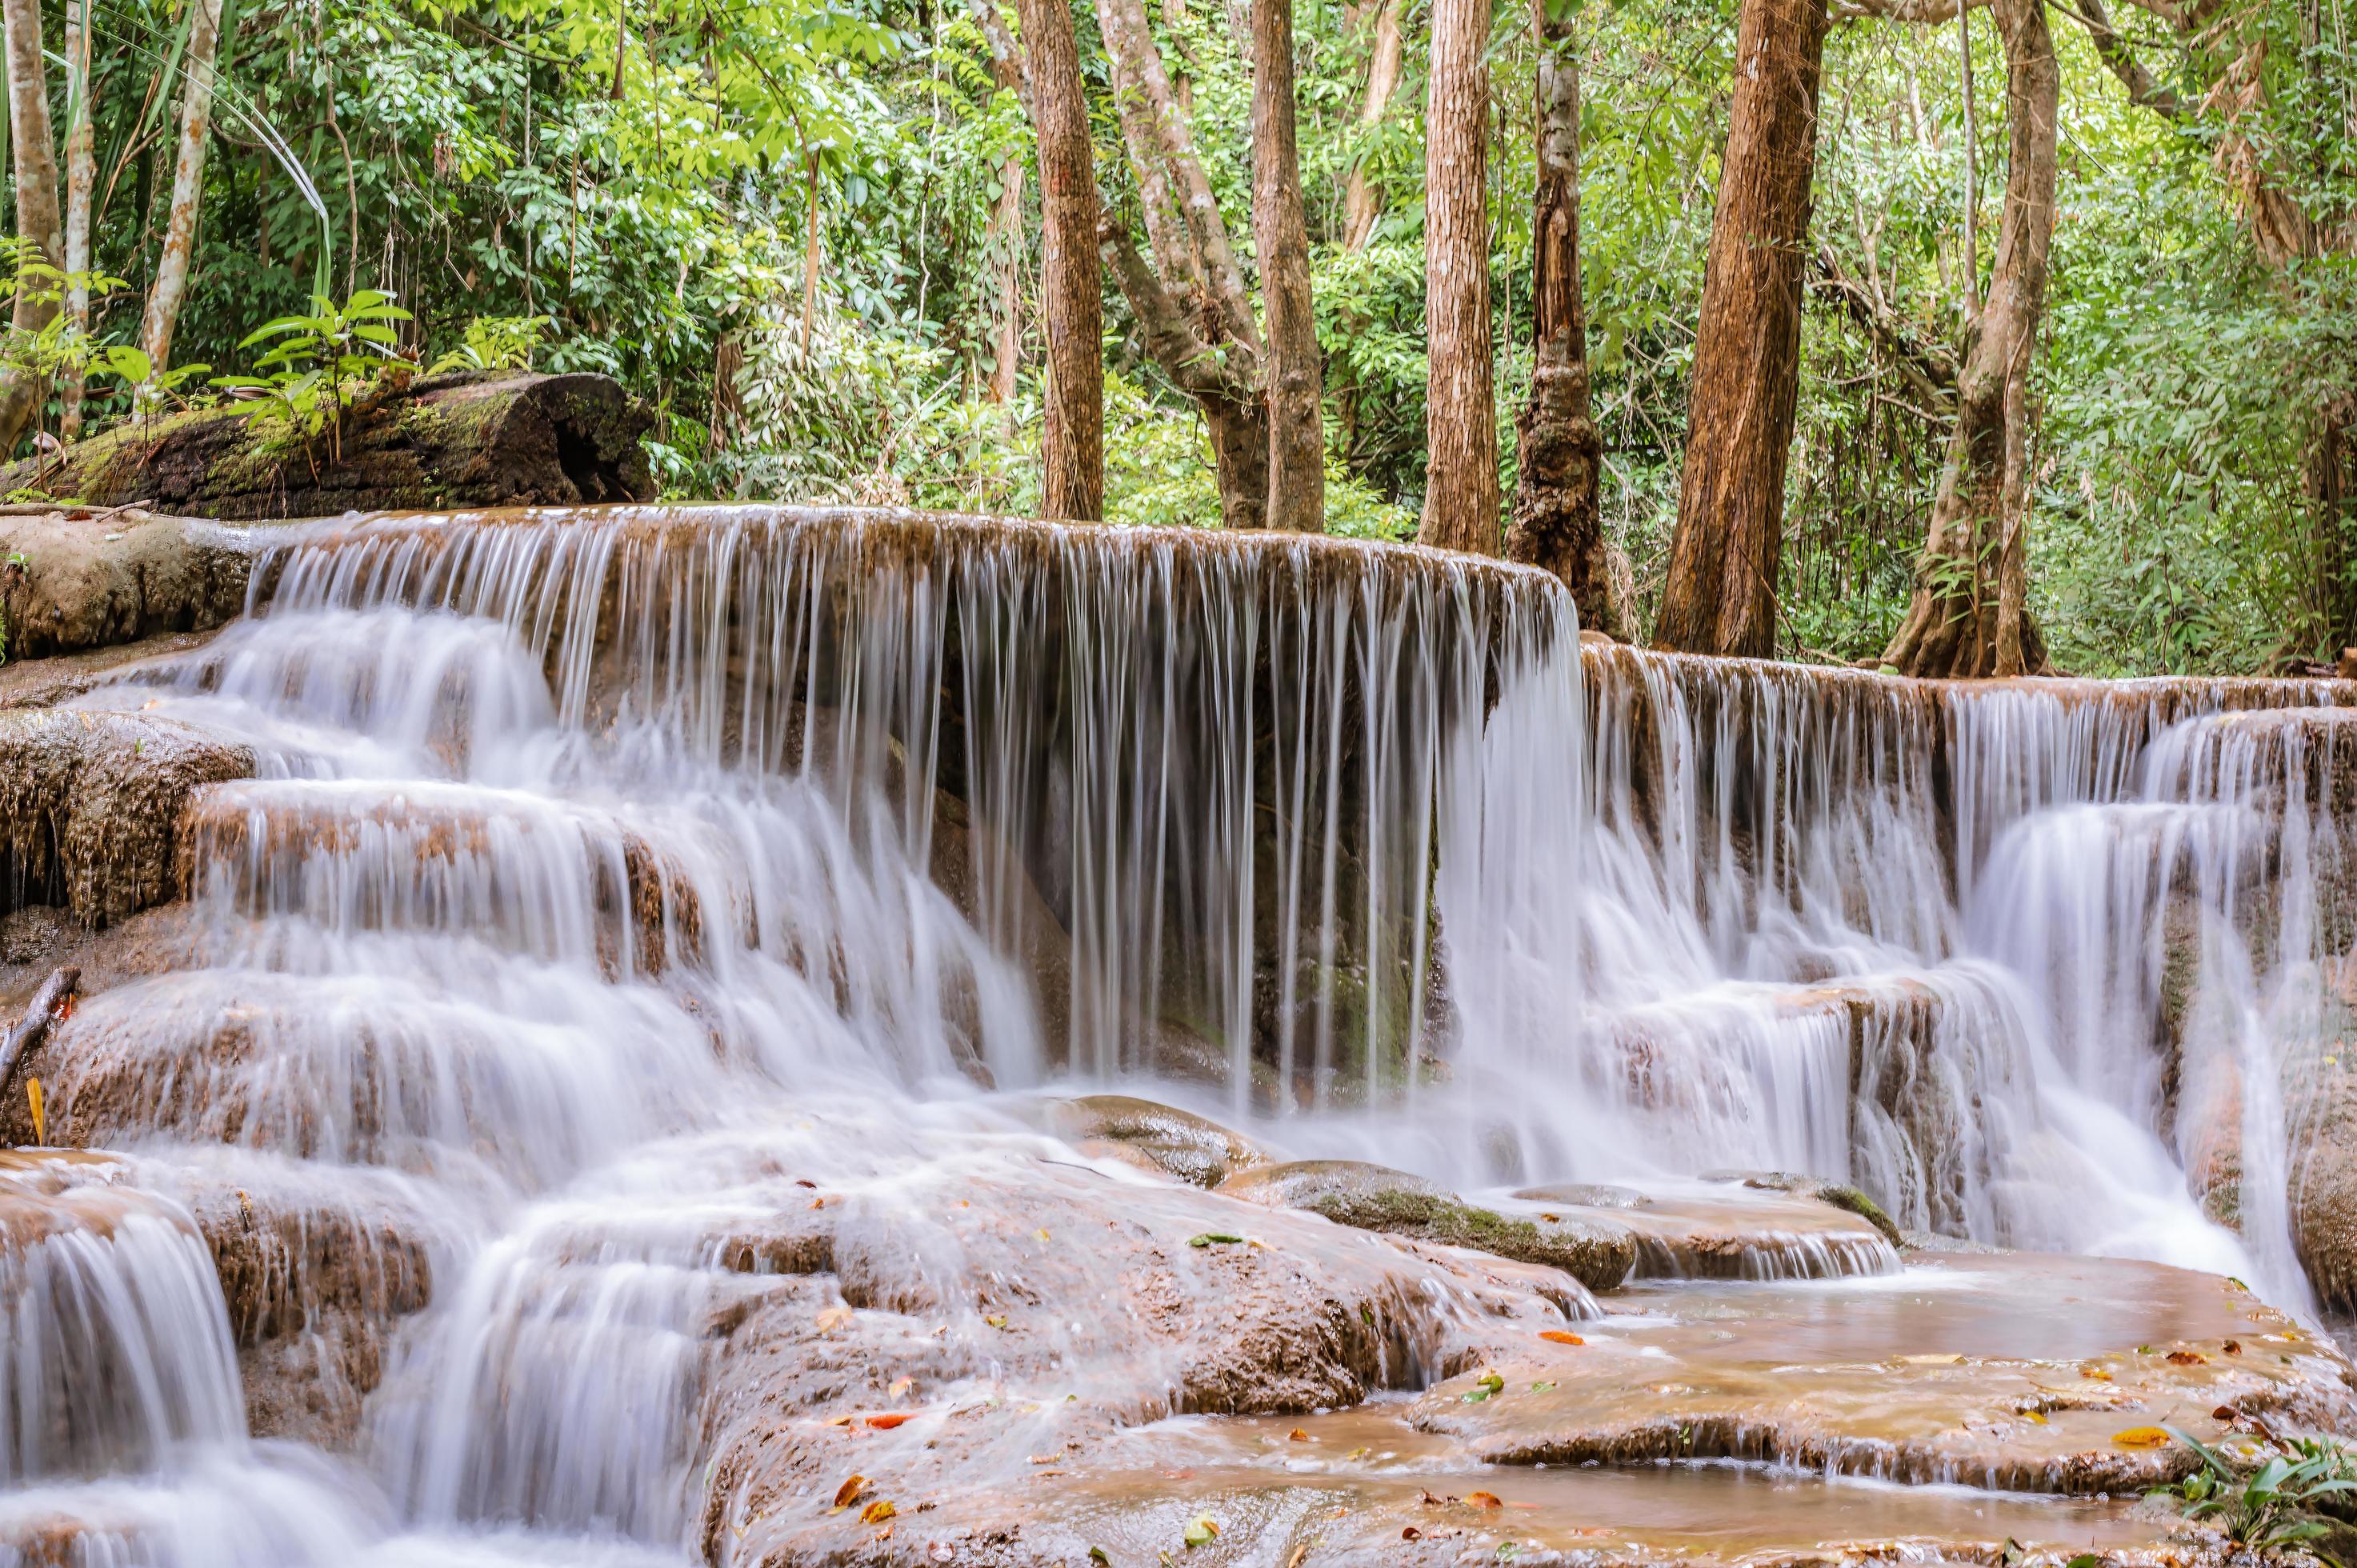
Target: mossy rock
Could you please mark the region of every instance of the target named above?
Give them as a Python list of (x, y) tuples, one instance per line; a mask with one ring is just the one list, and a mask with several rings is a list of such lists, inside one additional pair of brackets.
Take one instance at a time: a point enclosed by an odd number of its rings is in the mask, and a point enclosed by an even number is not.
[(1222, 1194), (1265, 1205), (1306, 1209), (1351, 1227), (1478, 1251), (1518, 1261), (1561, 1269), (1594, 1291), (1609, 1291), (1623, 1283), (1634, 1262), (1637, 1247), (1630, 1230), (1596, 1219), (1546, 1219), (1505, 1215), (1476, 1206), (1426, 1178), (1372, 1164), (1344, 1161), (1298, 1161), (1252, 1167), (1227, 1180), (1219, 1189)]

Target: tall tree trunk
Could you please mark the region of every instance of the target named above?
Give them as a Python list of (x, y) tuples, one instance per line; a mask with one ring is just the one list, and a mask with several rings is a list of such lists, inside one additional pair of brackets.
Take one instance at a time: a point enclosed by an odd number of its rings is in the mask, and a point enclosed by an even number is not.
[(1266, 366), (1269, 437), (1267, 528), (1292, 532), (1322, 532), (1324, 521), (1324, 443), (1321, 361), (1316, 332), (1297, 142), (1291, 0), (1254, 0), (1253, 17), (1255, 48), (1254, 102), (1254, 226), (1267, 335)]
[(1744, 0), (1739, 20), (1729, 128), (1697, 330), (1678, 519), (1655, 638), (1659, 647), (1713, 654), (1762, 656), (1772, 652), (1784, 483), (1796, 407), (1800, 328), (1822, 49), (1827, 19), (1824, 0)]
[(1884, 663), (1911, 675), (1963, 677), (2018, 675), (2045, 666), (2044, 650), (2026, 607), (2026, 532), (2029, 520), (2029, 371), (2042, 313), (2055, 212), (2061, 75), (2042, 0), (1996, 0), (1993, 9), (2007, 60), (2008, 167), (1999, 233), (1978, 333), (1958, 377), (1957, 416), (1907, 618), (1883, 655)]
[(1534, 28), (1540, 44), (1536, 84), (1535, 192), (1534, 212), (1534, 381), (1519, 425), (1518, 485), (1505, 542), (1508, 557), (1554, 572), (1572, 593), (1583, 626), (1625, 639), (1632, 633), (1612, 554), (1602, 534), (1599, 504), (1600, 435), (1591, 415), (1579, 260), (1579, 89), (1570, 5), (1534, 0)]
[[(68, 0), (66, 57), (71, 70), (73, 112), (66, 137), (65, 206), (62, 242), (67, 284), (65, 307), (77, 336), (87, 338), (91, 308), (88, 274), (91, 268), (91, 230), (96, 174), (91, 73), (91, 0)], [(68, 365), (61, 379), (59, 435), (68, 442), (78, 438), (83, 423), (84, 368), (78, 358)]]
[[(57, 166), (47, 90), (39, 0), (0, 0), (0, 24), (4, 22), (18, 236), (31, 253), (55, 266), (63, 260)], [(0, 383), (0, 457), (14, 450), (48, 390), (38, 376), (11, 372)], [(38, 333), (57, 314), (55, 299), (36, 300), (21, 284), (16, 295), (12, 322), (18, 334)]]
[(1001, 192), (986, 230), (985, 250), (996, 284), (996, 313), (993, 327), (993, 363), (989, 384), (989, 400), (1005, 405), (1014, 397), (1020, 366), (1022, 248), (1021, 242), (1024, 166), (1020, 157), (1009, 156), (999, 165)]
[(155, 285), (151, 291), (141, 331), (141, 346), (156, 372), (166, 369), (191, 263), (202, 195), (204, 161), (208, 144), (221, 0), (191, 0), (194, 7), (184, 65), (186, 83), (171, 203)]
[(1426, 133), (1427, 488), (1418, 540), (1428, 544), (1495, 555), (1501, 548), (1486, 203), (1489, 0), (1434, 0)]
[[(1369, 134), (1383, 121), (1402, 75), (1404, 48), (1399, 0), (1374, 0), (1372, 48), (1366, 87), (1358, 118), (1361, 134)], [(1383, 209), (1382, 198), (1368, 171), (1368, 159), (1363, 155), (1352, 166), (1345, 194), (1344, 250), (1354, 252), (1362, 250), (1369, 242)]]
[(1089, 125), (1071, 15), (1067, 0), (1021, 0), (1020, 12), (1032, 88), (1032, 114), (1039, 155), (1043, 220), (1042, 314), (1048, 345), (1048, 375), (1043, 444), (1042, 516), (1053, 519), (1096, 520), (1103, 515), (1102, 300), (1098, 242), (1099, 213)]
[[(985, 231), (985, 254), (996, 284), (996, 309), (992, 327), (993, 361), (987, 394), (992, 402), (1006, 405), (1014, 397), (1020, 366), (1021, 329), (1020, 315), (1024, 166), (1020, 156), (1011, 153), (997, 166), (1001, 190)], [(1030, 101), (1023, 56), (993, 0), (972, 0), (972, 6), (990, 49), (992, 76), (997, 89), (1014, 93), (1028, 108)]]
[(1272, 448), (1264, 348), (1216, 198), (1192, 142), (1190, 119), (1174, 90), (1147, 26), (1142, 0), (1100, 0), (1097, 15), (1111, 61), (1122, 137), (1138, 186), (1153, 263), (1141, 254), (1125, 227), (1108, 215), (1099, 228), (1103, 254), (1130, 303), (1146, 354), (1203, 412), (1217, 471), (1222, 525), (1234, 530), (1267, 525)]

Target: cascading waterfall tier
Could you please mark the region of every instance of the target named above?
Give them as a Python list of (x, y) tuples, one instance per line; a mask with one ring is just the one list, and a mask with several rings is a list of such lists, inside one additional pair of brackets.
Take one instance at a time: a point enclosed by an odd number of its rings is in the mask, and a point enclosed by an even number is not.
[[(1598, 1311), (1567, 1275), (1375, 1242), (1283, 1209), (1250, 1210), (1232, 1251), (1193, 1192), (1137, 1181), (1033, 1131), (1021, 1095), (1077, 1082), (1194, 1107), (1290, 1155), (1382, 1161), (1515, 1208), (1587, 1207), (1575, 1184), (1674, 1185), (1687, 1208), (1634, 1223), (1650, 1274), (1769, 1279), (1895, 1272), (1881, 1237), (1791, 1223), (1747, 1249), (1732, 1172), (1857, 1182), (1910, 1230), (2233, 1269), (2291, 1301), (2328, 1265), (2294, 1244), (2295, 1204), (2342, 1201), (2298, 1155), (2340, 1111), (2324, 1062), (2352, 935), (2339, 845), (2342, 687), (2309, 682), (1944, 685), (1581, 645), (1566, 596), (1542, 574), (1458, 556), (1340, 542), (752, 506), (384, 517), (296, 526), (264, 550), (251, 616), (199, 651), (76, 699), (80, 710), (220, 736), (254, 776), (197, 789), (178, 832), (194, 964), (91, 996), (41, 1051), (52, 1132), (129, 1174), (29, 1198), (12, 1262), (16, 1306), (123, 1348), (18, 1375), (0, 1553), (36, 1524), (97, 1561), (276, 1563), (711, 1560), (840, 1483), (815, 1468), (765, 1494), (748, 1453), (815, 1454), (840, 1435), (797, 1417), (888, 1364), (949, 1412), (1018, 1409), (1015, 1436), (960, 1477), (1005, 1481), (1104, 1422), (1341, 1405), (1480, 1366), (1491, 1330)], [(1308, 1369), (1275, 1390), (1223, 1359), (1275, 1342)], [(171, 1554), (152, 1542), (175, 1512), (199, 1521)], [(1241, 1327), (1239, 1302), (1308, 1305)], [(1125, 1307), (1032, 1324), (1064, 1301)], [(168, 1351), (185, 1383), (140, 1392)], [(961, 1427), (921, 1427), (952, 1466)], [(247, 1418), (317, 1447), (253, 1441)]]

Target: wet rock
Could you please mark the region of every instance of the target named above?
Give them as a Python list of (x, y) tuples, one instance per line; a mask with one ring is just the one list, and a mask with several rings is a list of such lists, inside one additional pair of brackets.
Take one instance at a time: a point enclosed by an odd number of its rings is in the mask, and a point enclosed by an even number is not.
[[(729, 1311), (702, 1423), (717, 1435), (702, 1527), (706, 1549), (733, 1562), (802, 1562), (872, 1533), (804, 1507), (859, 1473), (877, 1498), (899, 1499), (913, 1533), (917, 1500), (1080, 1464), (1119, 1428), (1176, 1413), (1303, 1415), (1465, 1368), (1597, 1310), (1579, 1285), (1555, 1271), (1333, 1226), (1288, 1209), (1254, 1207), (1172, 1182), (1122, 1179), (1039, 1161), (899, 1171), (872, 1201), (821, 1188), (759, 1230), (733, 1230), (715, 1244), (749, 1295)], [(878, 1431), (868, 1416), (905, 1417)]]
[(1578, 1348), (1539, 1343), (1492, 1367), (1502, 1391), (1479, 1400), (1471, 1379), (1441, 1385), (1419, 1399), (1412, 1418), (1420, 1428), (1469, 1444), (1484, 1460), (1501, 1465), (1617, 1465), (1722, 1458), (1916, 1484), (1942, 1483), (2007, 1491), (2083, 1494), (2135, 1492), (2190, 1472), (2195, 1454), (2157, 1429), (2169, 1425), (2214, 1444), (2260, 1418), (2286, 1426), (2338, 1429), (2351, 1418), (2357, 1375), (2339, 1350), (2224, 1279), (2134, 1262), (2010, 1254), (1932, 1261), (1916, 1267), (1944, 1281), (1937, 1298), (1864, 1285), (1852, 1294), (1749, 1284), (1717, 1299), (1698, 1286), (1656, 1287), (1641, 1303), (1671, 1325), (1587, 1330)]
[(2289, 1216), (2295, 1249), (2322, 1306), (2341, 1312), (2357, 1308), (2357, 1056), (2348, 1056), (2350, 1044), (2318, 1054), (2287, 1070)]
[(1240, 1171), (1267, 1163), (1269, 1155), (1248, 1140), (1210, 1120), (1160, 1103), (1129, 1096), (1106, 1094), (1052, 1101), (1041, 1106), (1042, 1120), (1049, 1130), (1084, 1147), (1092, 1142), (1114, 1144), (1142, 1156), (1149, 1166), (1197, 1187), (1216, 1187)]
[(1798, 1198), (1824, 1204), (1864, 1219), (1895, 1248), (1903, 1244), (1904, 1238), (1899, 1227), (1873, 1198), (1854, 1185), (1807, 1176), (1779, 1172), (1712, 1172), (1703, 1176), (1706, 1181), (1735, 1183), (1752, 1190), (1781, 1193)]
[(237, 1349), (251, 1429), (256, 1436), (289, 1437), (340, 1451), (357, 1437), (363, 1402), (383, 1378), (388, 1345), (398, 1320), (426, 1306), (433, 1293), (436, 1228), (393, 1181), (365, 1170), (242, 1157), (232, 1161), (154, 1170), (148, 1178), (156, 1187), (178, 1187), (213, 1257)]
[(1523, 1200), (1611, 1210), (1633, 1209), (1650, 1206), (1654, 1199), (1634, 1189), (1602, 1184), (1567, 1183), (1524, 1188), (1514, 1193), (1514, 1197)]
[(1508, 1216), (1472, 1205), (1426, 1179), (1374, 1165), (1343, 1161), (1301, 1161), (1255, 1166), (1229, 1178), (1219, 1189), (1222, 1194), (1262, 1204), (1308, 1209), (1342, 1225), (1494, 1253), (1499, 1256), (1563, 1269), (1593, 1291), (1609, 1291), (1626, 1279), (1635, 1257), (1635, 1243), (1629, 1230), (1600, 1216), (1554, 1219)]
[(19, 510), (0, 515), (0, 555), (12, 563), (0, 575), (10, 662), (116, 647), (159, 636), (214, 629), (242, 612), (255, 554), (273, 531), (239, 528), (133, 509), (102, 512)]
[[(1542, 1219), (1560, 1219), (1576, 1208), (1583, 1219), (1623, 1227), (1632, 1234), (1637, 1251), (1631, 1278), (1697, 1280), (1718, 1279), (1788, 1280), (1833, 1278), (1892, 1273), (1900, 1266), (1896, 1246), (1871, 1223), (1834, 1205), (1751, 1184), (1643, 1196), (1623, 1189), (1570, 1184), (1523, 1189), (1513, 1198), (1537, 1208)], [(1609, 1208), (1576, 1202), (1591, 1195), (1605, 1197)]]
[(176, 896), (180, 817), (193, 792), (207, 784), (251, 776), (254, 767), (251, 751), (180, 723), (149, 715), (61, 710), (0, 711), (0, 859), (6, 863), (8, 907), (44, 903), (67, 908), (87, 927), (105, 926)]

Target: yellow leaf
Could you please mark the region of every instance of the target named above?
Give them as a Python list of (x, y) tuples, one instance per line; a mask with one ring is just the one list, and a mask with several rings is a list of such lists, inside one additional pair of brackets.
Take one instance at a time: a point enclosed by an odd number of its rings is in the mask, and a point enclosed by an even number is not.
[(2112, 1442), (2118, 1446), (2134, 1449), (2156, 1449), (2169, 1447), (2173, 1441), (2170, 1433), (2158, 1426), (2144, 1426), (2126, 1430), (2113, 1434)]
[(1550, 1342), (1573, 1346), (1580, 1346), (1586, 1343), (1580, 1336), (1566, 1331), (1550, 1329), (1540, 1332), (1539, 1337)]
[(2039, 1411), (2032, 1409), (2026, 1409), (2017, 1412), (2032, 1423), (2040, 1424), (2049, 1424), (2048, 1417)]
[(1040, 1242), (1045, 1243), (1050, 1240), (1050, 1233), (1044, 1228), (1040, 1228), (1036, 1232), (1036, 1237)]
[(1006, 1326), (1007, 1319), (1004, 1315), (992, 1315), (985, 1317), (985, 1321), (990, 1326), (1002, 1330)]
[(1297, 1427), (1288, 1432), (1288, 1441), (1297, 1442), (1305, 1442), (1309, 1441), (1309, 1436), (1304, 1428)]
[(822, 1310), (817, 1316), (816, 1326), (820, 1333), (826, 1334), (850, 1321), (854, 1316), (853, 1309), (847, 1305), (837, 1305)]
[(849, 1506), (857, 1499), (867, 1485), (866, 1479), (864, 1476), (854, 1474), (845, 1480), (835, 1494), (834, 1506), (839, 1509)]
[(891, 1397), (897, 1398), (909, 1392), (913, 1387), (913, 1379), (909, 1376), (904, 1375), (892, 1381), (888, 1388), (888, 1392)]
[(37, 1144), (46, 1144), (44, 1096), (38, 1078), (28, 1078), (27, 1086), (30, 1111), (36, 1134)]
[(868, 1504), (861, 1513), (861, 1522), (867, 1524), (876, 1524), (893, 1518), (897, 1511), (894, 1503), (886, 1499), (878, 1499)]

